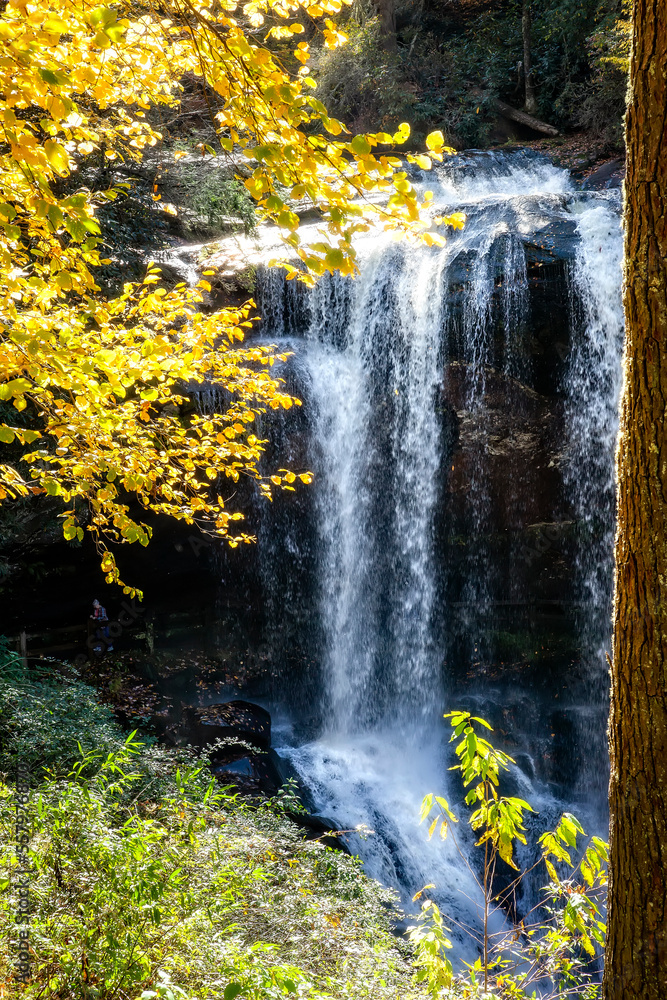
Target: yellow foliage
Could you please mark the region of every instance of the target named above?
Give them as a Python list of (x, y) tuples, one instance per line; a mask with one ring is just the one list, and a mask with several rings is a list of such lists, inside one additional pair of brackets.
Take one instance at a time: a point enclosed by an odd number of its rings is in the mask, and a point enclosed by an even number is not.
[[(42, 492), (62, 498), (65, 538), (82, 538), (82, 524), (94, 536), (108, 581), (121, 583), (110, 543), (149, 543), (150, 528), (130, 514), (131, 497), (144, 508), (208, 527), (234, 545), (252, 540), (248, 534), (232, 532), (231, 522), (242, 515), (225, 507), (223, 482), (251, 476), (270, 499), (272, 485), (290, 489), (296, 475), (286, 470), (265, 479), (257, 468), (265, 444), (252, 431), (257, 413), (299, 404), (270, 372), (277, 357), (270, 348), (243, 345), (252, 304), (207, 315), (199, 311), (202, 288), (160, 288), (158, 267), (151, 267), (143, 283), (125, 286), (124, 293), (110, 302), (102, 297), (94, 276), (101, 259), (96, 204), (118, 192), (94, 193), (73, 183), (83, 159), (101, 153), (111, 161), (136, 160), (161, 138), (144, 115), (152, 105), (177, 105), (183, 75), (206, 80), (221, 150), (244, 154), (252, 171), (245, 182), (262, 216), (281, 226), (289, 255), (301, 258), (303, 273), (284, 263), (290, 276), (311, 282), (326, 271), (355, 272), (354, 235), (378, 225), (436, 243), (415, 192), (395, 157), (373, 152), (392, 138), (383, 133), (351, 137), (314, 96), (308, 71), (309, 47), (299, 41), (294, 52), (303, 72), (295, 77), (247, 28), (271, 21), (270, 35), (287, 38), (303, 32), (298, 16), (324, 17), (324, 42), (332, 47), (346, 40), (329, 16), (341, 10), (341, 0), (252, 0), (242, 6), (231, 0), (213, 6), (200, 0), (165, 0), (156, 8), (119, 0), (107, 8), (85, 0), (8, 0), (0, 17), (0, 121), (4, 137), (0, 150), (0, 399), (39, 415), (41, 433), (2, 424), (0, 442), (32, 446), (22, 459), (29, 469), (24, 475), (12, 464), (0, 464), (0, 501)], [(228, 410), (213, 416), (193, 416), (185, 406), (187, 385), (215, 381), (228, 390)], [(316, 246), (301, 246), (291, 199), (308, 199), (321, 211), (322, 233)], [(413, 158), (425, 167), (446, 153), (440, 132), (428, 137), (429, 155)], [(405, 143), (410, 128), (404, 123), (392, 140)], [(388, 194), (384, 205), (366, 197), (377, 191)]]

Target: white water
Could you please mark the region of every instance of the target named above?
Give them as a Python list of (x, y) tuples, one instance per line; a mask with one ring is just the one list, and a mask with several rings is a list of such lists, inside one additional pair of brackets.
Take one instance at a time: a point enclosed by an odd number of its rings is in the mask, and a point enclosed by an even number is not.
[[(457, 924), (478, 926), (480, 894), (451, 841), (430, 843), (418, 817), (421, 799), (429, 790), (459, 800), (460, 789), (448, 771), (447, 734), (440, 718), (448, 703), (443, 582), (449, 569), (438, 564), (433, 529), (443, 499), (441, 467), (444, 458), (439, 403), (446, 363), (455, 342), (466, 371), (465, 412), (483, 411), (486, 381), (493, 362), (493, 297), (499, 273), (504, 341), (503, 371), (517, 379), (529, 374), (520, 343), (528, 307), (528, 283), (522, 239), (556, 218), (576, 227), (576, 258), (572, 273), (573, 296), (584, 301), (583, 339), (571, 352), (567, 379), (569, 472), (564, 475), (579, 517), (585, 521), (590, 488), (610, 489), (620, 346), (620, 235), (616, 205), (609, 196), (575, 195), (567, 172), (527, 157), (501, 160), (489, 155), (424, 182), (434, 191), (437, 210), (461, 206), (469, 213), (466, 228), (439, 251), (396, 246), (381, 238), (367, 242), (357, 281), (322, 280), (309, 299), (304, 340), (289, 339), (308, 375), (316, 481), (317, 613), (322, 633), (320, 731), (316, 739), (297, 746), (290, 740), (278, 751), (289, 758), (313, 796), (318, 811), (346, 830), (363, 824), (375, 831), (366, 841), (351, 835), (349, 845), (363, 857), (368, 874), (400, 889), (404, 903), (426, 883), (436, 883), (438, 897)], [(595, 647), (583, 686), (590, 703), (577, 704), (578, 713), (591, 719), (593, 767), (603, 775), (604, 731), (598, 646), (603, 641), (604, 613), (584, 642)], [(261, 300), (266, 334), (273, 340), (296, 333), (294, 293), (275, 275), (265, 282)], [(598, 607), (605, 603), (611, 567), (607, 527), (593, 557), (579, 561), (583, 599)], [(468, 562), (462, 596), (483, 618), (495, 568), (484, 550)], [(481, 531), (493, 500), (482, 461), (472, 472), (469, 499), (472, 526)], [(516, 772), (521, 793), (551, 817), (565, 806), (545, 787)], [(446, 291), (452, 280), (462, 288), (455, 315)], [(460, 833), (462, 850), (468, 851), (471, 843)]]
[(615, 475), (613, 462), (618, 425), (618, 406), (622, 376), (619, 360), (623, 345), (624, 323), (621, 290), (622, 243), (617, 192), (582, 203), (575, 208), (580, 243), (571, 283), (580, 303), (572, 318), (584, 335), (574, 339), (568, 363), (567, 421), (569, 436), (569, 451), (566, 477), (583, 537), (577, 556), (579, 597), (585, 610), (581, 628), (581, 641), (589, 668), (583, 677), (578, 726), (587, 736), (588, 757), (583, 771), (592, 822), (606, 824), (607, 769), (598, 765), (607, 756), (606, 727), (609, 682), (606, 654), (611, 652), (611, 616), (612, 582), (610, 563), (614, 534)]

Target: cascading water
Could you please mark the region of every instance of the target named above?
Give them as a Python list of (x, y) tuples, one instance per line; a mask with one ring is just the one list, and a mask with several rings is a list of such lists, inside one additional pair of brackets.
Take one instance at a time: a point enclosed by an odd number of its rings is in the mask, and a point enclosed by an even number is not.
[(598, 764), (606, 755), (606, 724), (609, 688), (606, 655), (611, 649), (611, 620), (612, 578), (609, 561), (613, 543), (615, 488), (613, 457), (618, 426), (617, 407), (621, 384), (620, 354), (622, 349), (624, 322), (619, 284), (622, 255), (618, 218), (619, 200), (617, 192), (581, 206), (578, 220), (579, 250), (570, 278), (574, 295), (572, 350), (568, 362), (566, 411), (570, 452), (565, 476), (582, 536), (576, 552), (576, 584), (584, 615), (580, 626), (582, 647), (588, 668), (582, 677), (579, 701), (584, 707), (579, 724), (588, 732), (591, 744), (582, 773), (594, 807), (606, 814), (607, 771)]
[[(363, 824), (375, 831), (368, 839), (348, 838), (370, 875), (400, 889), (404, 900), (431, 881), (461, 928), (475, 921), (476, 886), (450, 842), (431, 845), (418, 822), (421, 797), (431, 790), (458, 801), (461, 792), (449, 775), (443, 711), (463, 704), (492, 715), (520, 764), (513, 777), (522, 794), (541, 809), (544, 827), (565, 807), (588, 794), (593, 767), (563, 783), (550, 770), (553, 704), (595, 727), (591, 748), (598, 774), (604, 772), (604, 682), (599, 653), (608, 624), (613, 443), (621, 335), (618, 205), (612, 194), (577, 194), (566, 172), (526, 155), (461, 157), (436, 177), (423, 175), (438, 210), (464, 209), (468, 224), (439, 250), (396, 245), (380, 236), (364, 240), (358, 279), (324, 278), (308, 296), (274, 272), (265, 272), (258, 287), (264, 336), (296, 351), (294, 376), (306, 401), (309, 424), (308, 462), (316, 474), (308, 555), (314, 569), (300, 595), (305, 626), (301, 639), (319, 666), (316, 711), (316, 733), (283, 727), (281, 752), (298, 772), (318, 811), (347, 830)], [(565, 684), (579, 678), (559, 703), (560, 679), (523, 714), (529, 685), (503, 669), (508, 646), (523, 640), (518, 620), (555, 606), (553, 577), (568, 557), (575, 568), (580, 609), (571, 616), (579, 632), (568, 648), (580, 651), (563, 669)], [(527, 471), (549, 434), (553, 452), (535, 494)], [(271, 592), (280, 555), (273, 551), (262, 572), (272, 608), (281, 604)], [(603, 781), (596, 781), (597, 823), (604, 823)], [(535, 299), (535, 289), (559, 299), (552, 309)], [(563, 524), (579, 528), (574, 553)], [(536, 577), (536, 566), (543, 557), (556, 567)], [(533, 618), (525, 630), (531, 651), (536, 642)], [(539, 536), (546, 509), (553, 534)], [(596, 538), (583, 557), (582, 532)], [(580, 742), (586, 736), (581, 721), (572, 730)], [(541, 548), (525, 544), (533, 537), (547, 537)], [(598, 510), (590, 509), (590, 490), (598, 497)]]

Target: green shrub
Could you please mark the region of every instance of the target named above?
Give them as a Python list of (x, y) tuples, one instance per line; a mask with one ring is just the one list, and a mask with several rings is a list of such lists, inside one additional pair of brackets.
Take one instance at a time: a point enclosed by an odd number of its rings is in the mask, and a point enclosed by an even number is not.
[[(131, 737), (113, 754), (86, 754), (65, 779), (53, 775), (31, 796), (32, 836), (31, 919), (32, 977), (20, 987), (20, 996), (136, 1000), (141, 996), (184, 995), (191, 998), (237, 997), (260, 1000), (283, 997), (395, 998), (408, 995), (410, 968), (389, 931), (385, 906), (390, 896), (363, 875), (356, 861), (315, 843), (305, 843), (296, 828), (270, 803), (258, 809), (240, 803), (228, 792), (208, 783), (201, 760), (182, 768), (172, 756), (170, 794), (155, 797), (146, 777), (155, 767), (155, 757)], [(11, 979), (11, 918), (19, 902), (10, 874), (16, 862), (11, 834), (14, 818), (11, 790), (0, 785), (0, 978)], [(161, 765), (166, 769), (169, 751), (163, 751)]]
[(580, 105), (574, 116), (576, 123), (590, 131), (600, 145), (600, 152), (613, 151), (622, 151), (624, 146), (623, 125), (626, 103), (631, 26), (628, 4), (624, 1), (622, 17), (608, 17), (589, 38), (587, 44), (593, 73), (590, 85), (580, 89)]
[[(414, 141), (434, 127), (443, 129), (450, 144), (460, 147), (485, 146), (497, 117), (493, 102), (498, 96), (520, 109), (524, 96), (521, 68), (523, 53), (521, 0), (507, 0), (484, 8), (470, 5), (468, 13), (455, 5), (397, 3), (397, 50), (389, 55), (381, 46), (377, 19), (363, 3), (354, 5), (352, 17), (343, 25), (350, 42), (342, 48), (320, 53), (316, 65), (318, 94), (327, 106), (354, 129), (391, 129), (403, 119), (412, 123)], [(564, 130), (578, 126), (591, 130), (594, 139), (609, 147), (619, 142), (624, 108), (626, 70), (618, 56), (626, 43), (621, 18), (624, 0), (546, 0), (532, 4), (531, 56), (538, 103), (538, 117)]]
[(485, 98), (472, 85), (468, 54), (453, 46), (444, 46), (430, 31), (412, 33), (415, 44), (401, 45), (393, 55), (384, 51), (381, 45), (377, 17), (367, 17), (361, 25), (351, 18), (344, 26), (349, 38), (347, 45), (334, 50), (324, 50), (318, 57), (316, 68), (318, 95), (330, 110), (355, 130), (381, 129), (392, 132), (401, 121), (410, 121), (412, 128), (411, 145), (418, 146), (424, 135), (434, 127), (442, 129), (450, 143), (457, 145), (483, 145), (490, 127)]
[[(186, 209), (185, 221), (188, 228), (196, 233), (198, 229), (206, 233), (223, 233), (240, 229), (247, 234), (255, 232), (256, 220), (253, 201), (243, 184), (220, 168), (215, 161), (189, 162), (184, 161), (174, 168), (174, 177), (170, 183), (173, 187), (173, 198)], [(168, 193), (170, 188), (164, 185)]]
[[(607, 887), (608, 845), (594, 835), (580, 848), (578, 838), (587, 836), (577, 818), (564, 812), (554, 830), (544, 832), (537, 840), (541, 857), (530, 869), (521, 870), (513, 857), (517, 844), (527, 845), (526, 814), (534, 812), (528, 801), (501, 793), (501, 780), (516, 761), (488, 741), (485, 733), (493, 729), (485, 720), (460, 711), (446, 714), (454, 730), (452, 737), (458, 762), (451, 770), (459, 770), (466, 793), (464, 802), (471, 810), (468, 823), (477, 838), (475, 847), (480, 849), (481, 870), (461, 851), (453, 825), (459, 822), (444, 798), (430, 794), (423, 799), (421, 820), (430, 819), (429, 839), (439, 826), (442, 839), (450, 833), (463, 861), (481, 890), (481, 936), (470, 928), (467, 933), (481, 945), (481, 954), (473, 964), (466, 963), (466, 975), (457, 974), (446, 953), (453, 947), (437, 903), (426, 898), (417, 924), (408, 931), (416, 948), (417, 981), (425, 983), (433, 1000), (487, 1000), (492, 996), (510, 997), (514, 1000), (559, 1000), (567, 996), (600, 1000), (599, 962), (607, 933), (603, 917)], [(528, 873), (543, 863), (546, 869), (547, 885), (542, 888), (542, 906), (535, 906), (516, 924), (491, 933), (488, 917), (509, 905)], [(496, 883), (499, 865), (518, 873), (503, 890)]]
[[(410, 996), (411, 974), (408, 946), (392, 937), (388, 912), (394, 896), (364, 876), (359, 862), (316, 842), (306, 843), (284, 812), (296, 806), (292, 787), (272, 802), (251, 806), (212, 781), (206, 756), (124, 736), (108, 710), (96, 703), (93, 688), (54, 670), (27, 671), (5, 643), (0, 660), (0, 730), (5, 781), (0, 781), (0, 978), (7, 998), (81, 1000), (236, 1000), (277, 1000), (282, 997), (396, 1000)], [(17, 948), (15, 921), (24, 877), (15, 840), (16, 805), (13, 781), (17, 759), (31, 768), (34, 786), (27, 805), (31, 826), (29, 887), (31, 976), (26, 983), (15, 979)]]
[(112, 711), (98, 702), (94, 688), (79, 681), (71, 670), (68, 674), (60, 673), (47, 664), (35, 669), (24, 669), (15, 653), (9, 649), (6, 640), (0, 640), (0, 772), (13, 775), (18, 760), (30, 769), (33, 781), (39, 781), (45, 767), (52, 767), (65, 774), (80, 754), (79, 743), (85, 752), (92, 749), (113, 750), (121, 746), (124, 739), (122, 731), (114, 720)]

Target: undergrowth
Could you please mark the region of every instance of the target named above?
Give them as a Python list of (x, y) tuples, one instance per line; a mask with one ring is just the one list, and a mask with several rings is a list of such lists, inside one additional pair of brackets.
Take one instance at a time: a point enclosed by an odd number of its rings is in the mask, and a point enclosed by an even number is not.
[[(5, 667), (0, 685), (2, 758), (0, 789), (0, 978), (7, 997), (118, 1000), (212, 998), (260, 1000), (277, 997), (392, 998), (415, 996), (408, 944), (393, 937), (389, 926), (393, 896), (364, 876), (357, 861), (316, 842), (305, 842), (297, 828), (286, 818), (280, 800), (253, 806), (211, 782), (206, 760), (188, 749), (174, 750), (121, 735), (120, 730), (82, 682), (28, 674), (5, 653)], [(33, 788), (29, 795), (30, 859), (29, 979), (21, 983), (16, 977), (20, 875), (15, 833), (17, 799), (12, 777), (16, 760), (31, 767)]]
[[(443, 130), (449, 143), (459, 148), (484, 147), (501, 140), (507, 126), (498, 122), (497, 97), (520, 110), (524, 103), (522, 18), (523, 4), (517, 0), (494, 4), (449, 4), (396, 0), (396, 50), (388, 52), (383, 45), (376, 7), (368, 0), (355, 0), (351, 13), (338, 16), (350, 42), (341, 48), (319, 51), (313, 65), (320, 98), (331, 111), (356, 128), (393, 130), (402, 119), (410, 122), (414, 142), (435, 126)], [(532, 17), (531, 43), (532, 73), (536, 89), (537, 117), (565, 132), (585, 128), (599, 153), (622, 149), (622, 122), (625, 106), (629, 20), (626, 0), (548, 0), (530, 5)]]

